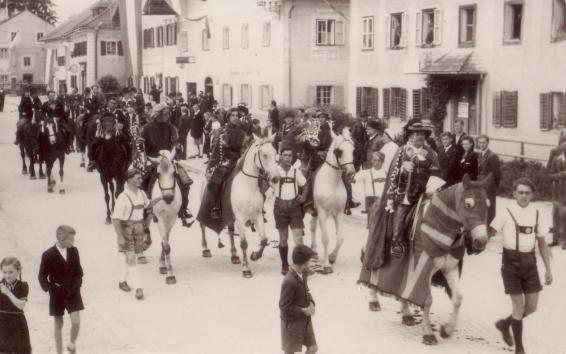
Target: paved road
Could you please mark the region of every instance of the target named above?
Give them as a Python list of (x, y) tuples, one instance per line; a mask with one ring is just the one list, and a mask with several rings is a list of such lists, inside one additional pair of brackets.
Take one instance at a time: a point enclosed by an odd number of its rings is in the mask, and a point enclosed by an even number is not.
[[(0, 160), (3, 164), (0, 174), (0, 255), (17, 255), (23, 262), (23, 278), (31, 284), (30, 301), (26, 308), (35, 353), (52, 353), (51, 320), (47, 315), (47, 296), (40, 290), (36, 277), (41, 252), (53, 244), (55, 227), (62, 222), (72, 225), (78, 230), (77, 241), (85, 272), (83, 291), (86, 307), (78, 346), (81, 353), (278, 353), (280, 345), (278, 311), (277, 304), (281, 280), (278, 254), (275, 249), (268, 248), (263, 259), (253, 265), (254, 279), (242, 279), (240, 267), (230, 264), (228, 248), (216, 249), (216, 236), (208, 233), (213, 259), (201, 258), (200, 230), (194, 226), (188, 230), (179, 224), (172, 230), (173, 264), (177, 273), (178, 285), (167, 286), (157, 268), (158, 247), (155, 243), (147, 253), (150, 263), (141, 267), (146, 300), (139, 301), (117, 289), (117, 276), (123, 260), (116, 251), (115, 238), (112, 228), (104, 225), (105, 211), (103, 196), (97, 174), (80, 169), (78, 154), (70, 154), (66, 166), (66, 195), (47, 194), (45, 180), (32, 181), (20, 175), (19, 158), (16, 147), (12, 143), (15, 124), (15, 108), (8, 99), (7, 112), (0, 113)], [(346, 225), (346, 240), (333, 275), (312, 277), (310, 284), (317, 303), (317, 312), (314, 323), (321, 353), (343, 354), (398, 353), (499, 353), (508, 352), (493, 329), (493, 321), (509, 312), (510, 307), (504, 295), (499, 274), (500, 247), (496, 239), (481, 256), (467, 257), (463, 277), (464, 300), (459, 330), (453, 339), (440, 341), (438, 347), (427, 347), (420, 344), (422, 329), (401, 327), (397, 303), (390, 299), (382, 299), (383, 312), (373, 314), (367, 310), (367, 291), (355, 285), (359, 269), (359, 251), (367, 235), (362, 223), (354, 220)], [(543, 290), (539, 311), (525, 321), (526, 347), (533, 353), (565, 353), (566, 343), (563, 333), (565, 315), (566, 279), (562, 272), (566, 265), (566, 253), (555, 249), (555, 284)], [(433, 320), (437, 323), (446, 318), (450, 305), (442, 291), (434, 290)], [(191, 192), (191, 206), (196, 212), (201, 178), (195, 175), (196, 183)], [(252, 245), (257, 246), (260, 239), (253, 233), (250, 238)], [(270, 226), (270, 239), (276, 239), (276, 231)]]

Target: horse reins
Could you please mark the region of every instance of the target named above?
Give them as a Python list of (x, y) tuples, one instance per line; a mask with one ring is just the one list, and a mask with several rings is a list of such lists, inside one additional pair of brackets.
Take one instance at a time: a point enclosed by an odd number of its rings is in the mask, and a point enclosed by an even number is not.
[[(344, 163), (341, 163), (338, 157), (338, 156), (335, 155), (338, 166), (336, 166), (331, 163), (330, 163), (326, 158), (324, 162), (334, 169), (339, 171), (340, 170), (345, 166), (350, 165), (348, 164), (353, 164), (353, 161)], [(336, 149), (340, 149), (340, 148), (344, 143), (348, 142), (353, 145), (353, 142), (349, 139), (344, 139), (336, 148)]]
[[(267, 180), (266, 176), (265, 175), (265, 170), (260, 154), (259, 156), (259, 151), (264, 144), (266, 144), (265, 142), (263, 143), (258, 144), (258, 150), (255, 154), (253, 159), (254, 165), (255, 163), (257, 168), (256, 160), (258, 160), (260, 165), (259, 168), (261, 173), (257, 176), (252, 175), (245, 172), (244, 169), (243, 164), (241, 170), (242, 174), (248, 177), (256, 179), (262, 179)], [(246, 151), (243, 158), (245, 162), (247, 155), (248, 153), (253, 146), (252, 144)]]
[[(173, 186), (171, 187), (163, 188), (159, 179), (159, 176), (157, 179), (158, 186), (162, 194), (163, 194), (164, 191), (168, 191), (171, 190), (174, 192), (176, 185), (176, 179), (174, 175), (173, 178)], [(170, 162), (174, 169), (174, 163), (170, 161)], [(162, 158), (166, 158), (166, 157), (162, 155)]]

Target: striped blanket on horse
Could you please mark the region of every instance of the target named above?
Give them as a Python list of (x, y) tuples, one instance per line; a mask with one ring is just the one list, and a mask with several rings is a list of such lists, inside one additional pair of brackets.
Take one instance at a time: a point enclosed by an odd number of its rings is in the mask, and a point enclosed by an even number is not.
[(462, 226), (460, 219), (456, 211), (456, 203), (460, 199), (463, 188), (462, 184), (458, 184), (442, 191), (435, 193), (431, 199), (423, 202), (421, 208), (415, 214), (412, 241), (408, 251), (400, 258), (389, 257), (381, 268), (369, 271), (362, 271), (359, 282), (374, 288), (383, 293), (403, 299), (418, 306), (422, 307), (430, 292), (431, 279), (434, 266), (434, 258), (450, 254), (459, 259), (463, 257), (465, 249), (462, 237), (458, 237)]

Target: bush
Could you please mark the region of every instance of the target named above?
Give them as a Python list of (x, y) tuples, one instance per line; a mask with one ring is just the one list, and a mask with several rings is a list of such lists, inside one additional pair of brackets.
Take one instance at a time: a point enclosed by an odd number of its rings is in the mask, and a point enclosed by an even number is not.
[(551, 200), (551, 188), (550, 181), (548, 177), (548, 171), (542, 163), (537, 161), (528, 161), (517, 159), (510, 161), (501, 161), (501, 169), (502, 175), (498, 193), (501, 197), (512, 197), (512, 188), (514, 181), (521, 177), (527, 177), (533, 181), (537, 189), (535, 196), (535, 200)]
[(282, 106), (278, 107), (281, 122), (283, 122), (284, 117), (288, 114), (290, 114), (295, 117), (299, 109), (307, 110), (308, 109), (313, 109), (323, 111), (329, 114), (332, 120), (338, 119), (343, 120), (351, 124), (353, 121), (351, 114), (347, 113), (343, 107), (339, 106), (334, 106), (330, 106), (318, 107), (308, 107), (304, 106), (300, 107), (290, 107)]
[(118, 81), (114, 76), (110, 75), (107, 75), (102, 77), (98, 80), (98, 84), (102, 92), (106, 94), (119, 93), (121, 92), (121, 88), (119, 83)]

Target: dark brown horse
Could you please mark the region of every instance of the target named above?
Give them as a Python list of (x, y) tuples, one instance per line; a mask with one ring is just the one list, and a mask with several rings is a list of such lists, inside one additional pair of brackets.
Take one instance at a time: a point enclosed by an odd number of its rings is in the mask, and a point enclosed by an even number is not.
[(52, 171), (55, 161), (59, 160), (59, 193), (64, 195), (65, 189), (63, 184), (65, 156), (70, 143), (70, 129), (66, 120), (58, 118), (47, 118), (38, 123), (38, 139), (39, 155), (40, 161), (44, 161), (46, 165), (46, 169), (48, 188), (49, 193), (53, 193), (53, 187), (57, 184), (53, 175)]
[[(21, 124), (19, 131), (18, 143), (22, 160), (22, 174), (27, 174), (28, 172), (31, 180), (36, 179), (35, 167), (35, 163), (39, 163), (39, 177), (43, 179), (45, 176), (43, 170), (43, 162), (38, 157), (38, 151), (39, 147), (38, 142), (39, 127), (36, 123), (29, 120), (23, 120), (17, 124)], [(29, 164), (26, 164), (26, 159), (29, 159)]]

